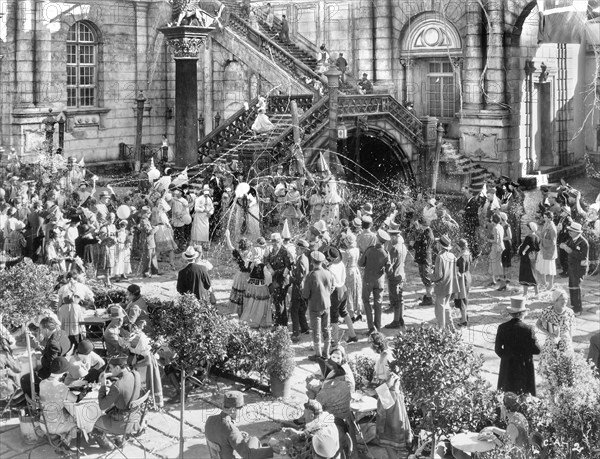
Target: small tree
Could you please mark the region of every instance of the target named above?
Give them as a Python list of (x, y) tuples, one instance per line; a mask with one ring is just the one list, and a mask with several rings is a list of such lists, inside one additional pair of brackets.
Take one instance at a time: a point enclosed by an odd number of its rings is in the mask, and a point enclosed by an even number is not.
[(180, 457), (183, 458), (184, 439), (183, 435), (185, 400), (185, 384), (186, 374), (192, 375), (201, 369), (207, 376), (212, 365), (226, 357), (227, 346), (229, 338), (226, 319), (217, 312), (216, 308), (206, 301), (199, 301), (193, 294), (185, 294), (174, 301), (172, 307), (158, 310), (156, 318), (153, 322), (156, 328), (156, 335), (160, 337), (176, 355), (175, 360), (181, 371), (181, 405), (180, 428)]
[(20, 326), (34, 319), (49, 303), (49, 296), (52, 292), (56, 279), (56, 275), (50, 271), (46, 265), (34, 264), (28, 257), (8, 270), (0, 271), (0, 318), (4, 324), (10, 327)]
[[(49, 296), (53, 290), (56, 279), (56, 275), (45, 265), (34, 264), (28, 257), (11, 268), (0, 272), (0, 321), (9, 327), (24, 326), (40, 314), (49, 305)], [(30, 368), (34, 368), (31, 358), (31, 350), (29, 338), (29, 334), (25, 332)], [(35, 395), (33, 382), (35, 378), (30, 378), (31, 384), (31, 394)]]
[(286, 380), (292, 376), (295, 368), (294, 351), (287, 327), (278, 327), (267, 333), (266, 346), (267, 352), (269, 353), (266, 365), (266, 371), (269, 376), (276, 378), (282, 381)]
[(394, 359), (390, 365), (392, 371), (400, 376), (405, 394), (411, 424), (414, 429), (420, 426), (431, 432), (436, 436), (454, 434), (463, 429), (475, 431), (492, 424), (496, 417), (496, 393), (491, 389), (490, 385), (481, 375), (483, 360), (480, 355), (476, 355), (471, 345), (464, 342), (459, 334), (431, 327), (424, 326), (407, 330), (395, 337), (392, 351)]

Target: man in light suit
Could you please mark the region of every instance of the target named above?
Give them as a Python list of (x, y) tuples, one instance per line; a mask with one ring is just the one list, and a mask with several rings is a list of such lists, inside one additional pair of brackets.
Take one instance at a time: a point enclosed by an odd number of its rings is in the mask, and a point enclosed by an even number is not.
[(220, 459), (234, 459), (234, 451), (238, 453), (242, 459), (260, 459), (273, 457), (273, 449), (270, 447), (262, 447), (257, 437), (251, 437), (245, 432), (241, 432), (235, 424), (239, 410), (244, 406), (244, 398), (242, 393), (238, 391), (230, 391), (225, 394), (224, 398), (223, 409), (220, 414), (208, 417), (205, 427), (205, 436), (209, 444), (209, 448), (216, 446), (220, 449)]
[(177, 292), (181, 294), (192, 293), (200, 300), (209, 300), (209, 291), (211, 287), (211, 283), (208, 274), (208, 272), (204, 266), (194, 263), (200, 254), (191, 246), (182, 254), (183, 259), (188, 262), (187, 266), (180, 270), (178, 274), (177, 287), (176, 285)]

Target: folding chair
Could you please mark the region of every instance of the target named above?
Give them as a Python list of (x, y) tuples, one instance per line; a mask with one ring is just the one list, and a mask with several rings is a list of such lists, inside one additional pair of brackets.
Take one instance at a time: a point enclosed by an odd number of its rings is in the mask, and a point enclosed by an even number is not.
[(60, 435), (50, 433), (48, 428), (47, 423), (40, 398), (36, 395), (34, 399), (25, 394), (28, 410), (34, 422), (34, 428), (36, 435), (40, 438), (45, 438), (54, 449), (56, 453), (63, 456), (72, 457), (74, 453), (63, 448), (61, 444), (61, 439)]
[(147, 425), (146, 416), (148, 410), (152, 402), (149, 397), (151, 392), (147, 390), (145, 394), (130, 404), (130, 409), (126, 415), (126, 427), (124, 437), (123, 446), (121, 447), (117, 446), (113, 453), (118, 452), (124, 457), (128, 459), (123, 450), (128, 441), (130, 440), (138, 445), (142, 449), (145, 459), (147, 456), (146, 450), (138, 438), (145, 430)]
[(208, 440), (207, 439), (207, 444), (209, 451), (209, 455), (210, 459), (221, 459), (221, 454), (220, 456), (221, 449), (219, 445), (215, 443)]

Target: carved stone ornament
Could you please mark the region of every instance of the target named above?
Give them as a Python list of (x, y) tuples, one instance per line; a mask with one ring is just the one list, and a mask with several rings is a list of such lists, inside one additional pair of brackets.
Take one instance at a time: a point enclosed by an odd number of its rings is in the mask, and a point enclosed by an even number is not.
[(167, 43), (171, 50), (175, 59), (182, 59), (189, 58), (196, 59), (200, 54), (206, 41), (207, 37), (182, 37), (178, 38), (171, 38), (167, 39)]

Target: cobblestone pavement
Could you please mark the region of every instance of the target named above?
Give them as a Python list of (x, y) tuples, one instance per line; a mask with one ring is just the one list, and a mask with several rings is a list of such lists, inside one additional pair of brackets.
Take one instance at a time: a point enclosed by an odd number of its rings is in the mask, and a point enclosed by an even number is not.
[[(521, 289), (514, 280), (507, 291), (500, 292), (486, 286), (489, 280), (482, 264), (474, 269), (473, 287), (470, 300), (469, 327), (462, 331), (463, 339), (471, 343), (485, 358), (484, 370), (485, 376), (495, 387), (497, 379), (499, 361), (493, 350), (497, 325), (508, 319), (505, 309), (510, 301), (510, 296), (521, 293)], [(282, 425), (297, 417), (306, 398), (304, 391), (304, 381), (308, 375), (318, 370), (316, 363), (311, 362), (306, 358), (312, 353), (310, 337), (306, 336), (303, 341), (295, 345), (297, 366), (290, 399), (282, 402), (253, 391), (246, 392), (247, 405), (243, 412), (239, 423), (241, 429), (266, 441), (280, 430)], [(225, 390), (237, 387), (228, 380), (217, 379), (190, 394), (186, 405), (184, 437), (185, 437), (185, 458), (209, 458), (203, 431), (206, 418), (218, 412), (220, 396)], [(145, 449), (148, 458), (177, 458), (179, 451), (179, 429), (180, 405), (167, 404), (164, 411), (149, 413), (149, 427), (140, 439)], [(59, 457), (44, 441), (26, 445), (20, 433), (18, 417), (2, 421), (0, 425), (0, 458), (7, 459), (19, 458), (48, 459)], [(599, 320), (596, 313), (600, 306), (600, 282), (598, 276), (584, 280), (584, 313), (575, 320), (574, 341), (576, 350), (587, 352), (589, 340), (592, 333), (598, 330)], [(434, 322), (433, 306), (417, 307), (422, 291), (415, 265), (407, 261), (407, 283), (404, 296), (406, 305), (405, 318), (408, 328)], [(167, 298), (175, 293), (176, 271), (150, 279), (135, 279), (131, 281), (142, 285), (143, 294)], [(214, 261), (215, 267), (212, 272), (215, 291), (219, 304), (226, 304), (231, 284), (231, 268), (226, 264)], [(357, 322), (357, 331), (360, 338), (359, 342), (347, 345), (349, 356), (358, 353), (374, 355), (366, 340), (366, 322)], [(539, 297), (531, 300), (529, 305), (531, 312), (527, 321), (533, 324), (538, 313), (549, 302), (549, 292), (541, 291)], [(125, 454), (130, 458), (143, 458), (143, 451), (136, 446), (126, 445)], [(103, 458), (96, 446), (85, 446), (85, 453), (88, 458)], [(369, 454), (375, 458), (385, 458), (385, 453), (377, 447), (372, 447)], [(382, 324), (392, 321), (391, 314), (384, 314)], [(512, 278), (517, 280), (518, 266), (512, 268)], [(566, 287), (566, 279), (557, 278), (557, 284)], [(543, 396), (544, 382), (538, 381), (539, 391)], [(165, 385), (166, 396), (170, 397), (172, 389)], [(386, 335), (393, 335), (392, 330), (383, 330)], [(388, 300), (384, 296), (384, 308)]]

